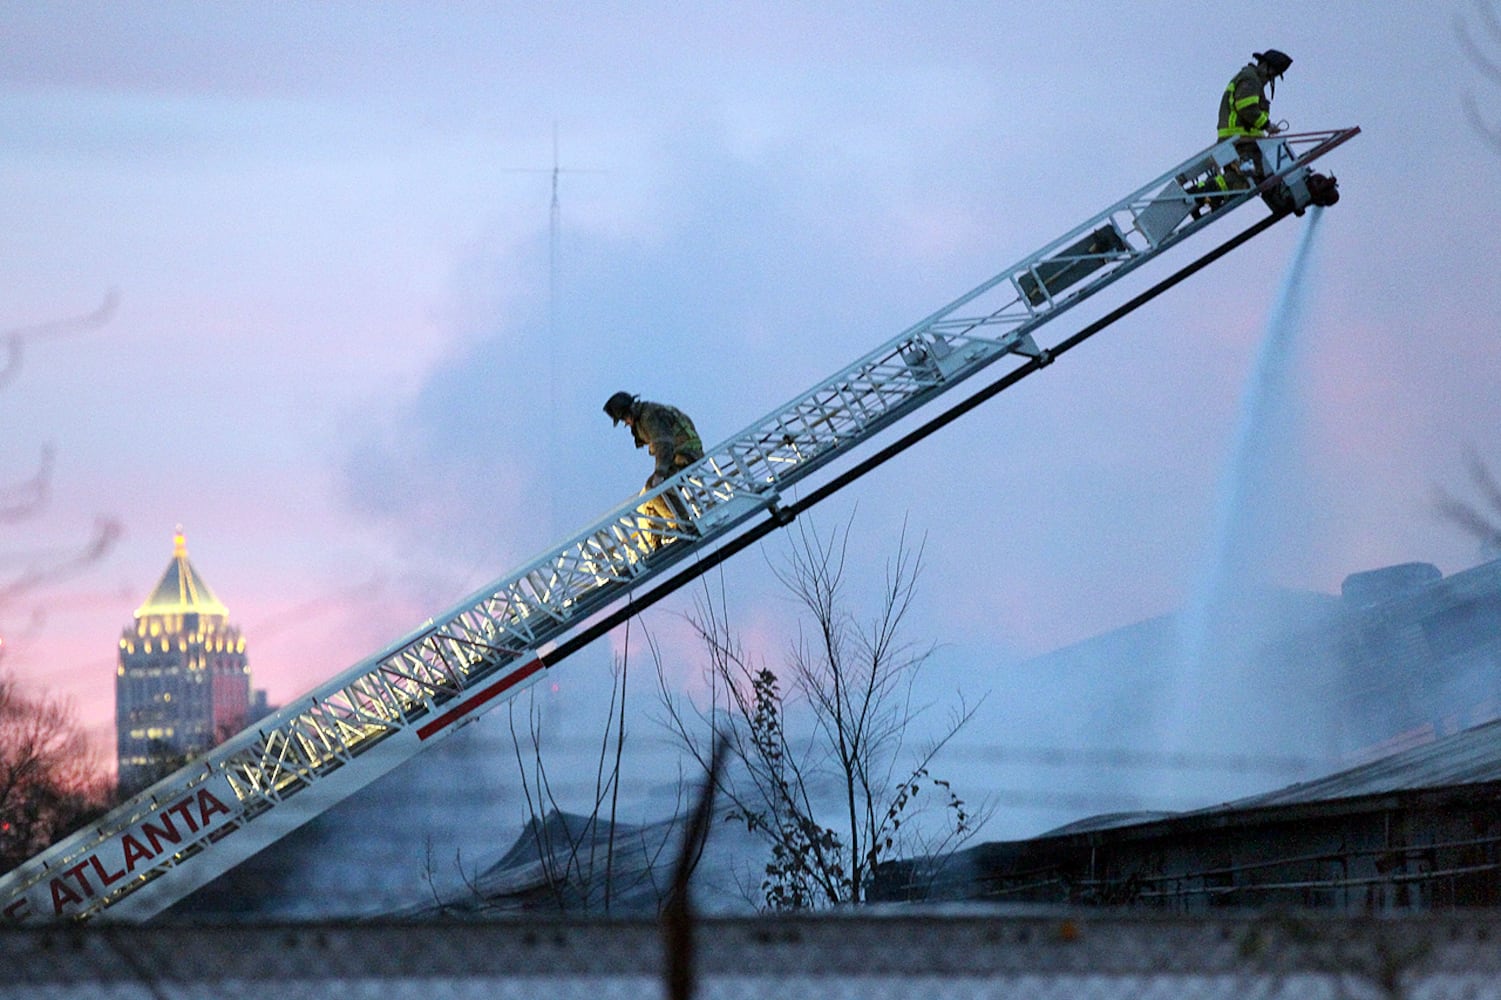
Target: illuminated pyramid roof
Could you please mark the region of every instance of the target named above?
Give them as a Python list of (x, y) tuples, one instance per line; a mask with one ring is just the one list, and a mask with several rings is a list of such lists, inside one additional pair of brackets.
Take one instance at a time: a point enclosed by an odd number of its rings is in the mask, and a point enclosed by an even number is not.
[(137, 619), (149, 616), (191, 614), (227, 617), (227, 608), (215, 596), (188, 560), (184, 533), (179, 525), (174, 537), (174, 554), (159, 582), (149, 597), (135, 613)]

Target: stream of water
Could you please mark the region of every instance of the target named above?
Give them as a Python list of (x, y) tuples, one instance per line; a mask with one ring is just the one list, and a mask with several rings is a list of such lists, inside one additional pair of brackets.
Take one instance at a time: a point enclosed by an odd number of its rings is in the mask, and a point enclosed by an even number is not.
[[(1266, 717), (1268, 701), (1291, 693), (1271, 691), (1245, 670), (1263, 628), (1276, 625), (1265, 617), (1269, 610), (1262, 598), (1270, 589), (1273, 557), (1286, 542), (1283, 534), (1306, 514), (1295, 485), (1302, 418), (1298, 373), (1304, 338), (1303, 309), (1307, 288), (1313, 283), (1311, 257), (1322, 210), (1312, 208), (1273, 304), (1257, 358), (1244, 390), (1231, 446), (1218, 486), (1211, 528), (1198, 573), (1179, 621), (1179, 665), (1163, 733), (1168, 751), (1266, 752), (1273, 734), (1258, 730), (1257, 717)], [(1181, 787), (1184, 779), (1174, 778), (1173, 797), (1216, 791)]]

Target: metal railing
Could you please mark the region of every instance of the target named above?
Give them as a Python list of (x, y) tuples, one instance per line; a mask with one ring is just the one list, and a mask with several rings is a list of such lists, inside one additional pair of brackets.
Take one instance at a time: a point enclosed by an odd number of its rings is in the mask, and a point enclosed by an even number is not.
[(655, 489), (622, 504), (551, 550), (285, 707), (0, 879), (0, 916), (11, 921), (88, 918), (108, 910), (126, 919), (146, 919), (420, 751), (422, 744), (513, 696), (538, 678), (547, 665), (547, 647), (691, 552), (730, 533), (758, 514), (776, 515), (780, 492), (1004, 357), (1036, 359), (1047, 355), (1035, 338), (1045, 324), (1270, 187), (1288, 182), (1319, 156), (1355, 135), (1358, 128), (1268, 138), (1264, 161), (1280, 164), (1259, 186), (1221, 196), (1224, 204), (1206, 215), (1198, 182), (1233, 163), (1240, 154), (1229, 140), (1194, 155), (901, 333), (721, 444)]

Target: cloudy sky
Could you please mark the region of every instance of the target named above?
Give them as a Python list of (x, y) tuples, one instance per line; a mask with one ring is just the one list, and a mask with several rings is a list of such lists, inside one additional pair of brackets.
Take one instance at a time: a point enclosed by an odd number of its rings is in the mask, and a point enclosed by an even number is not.
[[(1297, 420), (1262, 569), (1271, 583), (1334, 594), (1347, 573), (1417, 559), (1453, 573), (1480, 559), (1474, 542), (1433, 515), (1434, 487), (1466, 493), (1466, 448), (1496, 459), (1501, 285), (1494, 278), (1501, 151), (1485, 142), (1465, 107), (1496, 108), (1501, 90), (1464, 54), (1458, 24), (1501, 60), (1476, 2), (1267, 2), (1242, 21), (1184, 16), (1182, 3), (1007, 5), (990, 3), (424, 4), (31, 3), (0, 0), (0, 326), (12, 351), (0, 393), (0, 484), (10, 505), (50, 462), (45, 503), (4, 525), (0, 609), (5, 665), (42, 689), (72, 699), (95, 734), (112, 739), (114, 643), (169, 561), (179, 523), (194, 562), (248, 636), (255, 680), (277, 702), (304, 693), (633, 494), (649, 469), (598, 408), (616, 388), (679, 404), (717, 442), (1211, 142), (1219, 92), (1254, 50), (1277, 46), (1295, 57), (1273, 107), (1297, 131), (1360, 125), (1363, 134), (1326, 159), (1344, 194), (1311, 234), (1293, 390)], [(1183, 605), (1192, 598), (1251, 373), (1308, 218), (1287, 222), (848, 490), (817, 517), (834, 526), (854, 512), (860, 559), (878, 568), (903, 522), (927, 540), (919, 632), (949, 645), (948, 669), (969, 692), (1005, 704), (1004, 665)], [(731, 578), (753, 633), (775, 644), (783, 616), (762, 555), (747, 554)], [(118, 527), (103, 557), (67, 574), (67, 563)]]

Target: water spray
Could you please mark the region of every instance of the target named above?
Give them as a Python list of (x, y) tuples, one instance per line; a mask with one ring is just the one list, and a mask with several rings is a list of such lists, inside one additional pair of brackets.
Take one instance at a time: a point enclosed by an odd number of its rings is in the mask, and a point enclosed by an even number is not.
[(1247, 653), (1254, 647), (1235, 643), (1248, 637), (1236, 628), (1255, 618), (1255, 592), (1269, 584), (1266, 554), (1277, 539), (1270, 526), (1277, 498), (1276, 487), (1288, 478), (1278, 461), (1289, 452), (1297, 399), (1293, 376), (1297, 369), (1304, 293), (1321, 212), (1316, 210), (1305, 225), (1270, 312), (1267, 328), (1243, 396), (1229, 455), (1219, 484), (1210, 536), (1196, 581), (1179, 624), (1179, 671), (1168, 723), (1169, 749), (1188, 750), (1211, 733), (1218, 739), (1243, 739), (1252, 731), (1233, 724), (1233, 719), (1205, 716), (1205, 706), (1225, 705), (1225, 695), (1247, 689), (1266, 694), (1266, 685), (1245, 684), (1251, 678), (1226, 676), (1229, 666), (1238, 659), (1225, 655), (1235, 648)]

